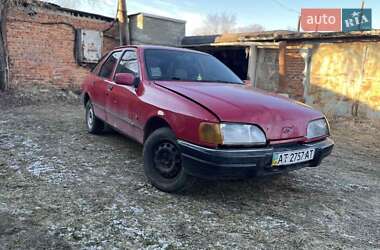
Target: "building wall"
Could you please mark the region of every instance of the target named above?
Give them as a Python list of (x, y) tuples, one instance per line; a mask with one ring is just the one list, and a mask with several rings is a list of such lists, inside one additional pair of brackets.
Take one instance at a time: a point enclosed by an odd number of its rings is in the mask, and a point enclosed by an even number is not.
[(255, 81), (254, 86), (261, 89), (272, 92), (279, 92), (279, 50), (270, 48), (257, 48), (256, 68)]
[[(75, 33), (74, 28), (81, 28), (102, 31), (109, 27), (112, 23), (105, 21), (84, 17), (74, 16), (68, 13), (42, 8), (37, 8), (35, 14), (29, 16), (30, 10), (26, 9), (11, 9), (7, 18), (7, 37), (10, 68), (10, 77), (11, 85), (32, 84), (49, 84), (61, 86), (78, 86), (89, 71), (90, 66), (79, 66), (76, 62), (74, 50), (75, 46)], [(112, 34), (104, 36), (103, 53), (119, 45), (118, 41), (112, 38)]]
[(314, 106), (323, 111), (329, 116), (355, 116), (380, 119), (380, 42), (374, 42), (368, 41), (366, 42), (334, 43), (322, 43), (313, 47), (313, 50), (310, 64), (310, 71), (307, 89), (305, 96), (306, 103)]
[(150, 44), (159, 45), (180, 46), (183, 38), (184, 38), (186, 30), (185, 28), (186, 24), (185, 22), (176, 20), (157, 17), (141, 13), (141, 14), (134, 15), (130, 16), (130, 24), (131, 40), (132, 44)]
[(344, 42), (339, 40), (332, 42), (306, 42), (295, 44), (288, 43), (286, 53), (286, 80), (287, 78), (286, 93), (292, 98), (304, 102), (322, 111), (329, 117), (344, 116), (351, 117), (356, 116), (374, 119), (380, 119), (380, 70), (380, 42), (372, 41), (354, 41)]

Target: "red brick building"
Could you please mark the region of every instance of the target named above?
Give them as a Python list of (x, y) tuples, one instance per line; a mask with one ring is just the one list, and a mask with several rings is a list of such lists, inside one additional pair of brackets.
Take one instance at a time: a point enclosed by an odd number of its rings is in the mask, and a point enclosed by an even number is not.
[[(65, 8), (56, 5), (35, 0), (36, 1), (25, 1), (24, 4), (12, 7), (7, 12), (5, 25), (6, 49), (9, 63), (8, 68), (10, 86), (14, 87), (27, 84), (47, 84), (62, 87), (72, 86), (77, 88), (96, 60), (88, 61), (79, 59), (84, 46), (94, 46), (100, 52), (95, 54), (100, 58), (102, 54), (119, 45), (119, 33), (118, 23), (112, 18)], [(142, 13), (138, 13), (129, 16), (132, 44), (155, 44), (179, 46), (185, 34), (185, 21), (173, 19)], [(86, 32), (89, 38), (90, 33), (98, 36), (93, 43), (86, 43), (81, 40)]]
[(9, 77), (12, 85), (29, 84), (33, 83), (44, 84), (52, 84), (64, 86), (78, 84), (88, 72), (90, 65), (79, 65), (75, 55), (76, 29), (87, 29), (105, 32), (103, 42), (103, 52), (119, 45), (113, 19), (101, 16), (65, 9), (55, 5), (49, 4), (41, 5), (28, 5), (15, 7), (9, 9), (6, 22), (7, 50), (9, 61)]

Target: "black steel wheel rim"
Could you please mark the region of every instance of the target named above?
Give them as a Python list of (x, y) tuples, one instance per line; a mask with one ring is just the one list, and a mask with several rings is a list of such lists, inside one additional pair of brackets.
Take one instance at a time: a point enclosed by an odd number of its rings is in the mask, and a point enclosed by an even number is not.
[(166, 178), (173, 178), (177, 176), (181, 169), (181, 156), (179, 151), (176, 145), (175, 145), (171, 142), (166, 141), (159, 144), (155, 147), (154, 152), (154, 164), (155, 168), (161, 176), (165, 177)]

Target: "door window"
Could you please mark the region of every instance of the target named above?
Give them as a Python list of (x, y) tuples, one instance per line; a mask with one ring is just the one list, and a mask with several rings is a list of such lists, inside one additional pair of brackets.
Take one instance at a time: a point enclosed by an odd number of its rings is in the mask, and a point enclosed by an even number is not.
[(136, 51), (132, 51), (130, 50), (125, 52), (116, 70), (116, 73), (129, 73), (134, 74), (137, 78), (139, 75), (139, 68)]
[(112, 53), (103, 65), (100, 71), (99, 76), (105, 78), (110, 78), (117, 63), (120, 57), (121, 57), (122, 51), (118, 51), (113, 53)]
[(109, 53), (108, 53), (104, 55), (103, 55), (101, 59), (98, 62), (92, 69), (91, 72), (97, 75), (99, 74), (100, 69), (103, 64), (105, 60), (108, 56)]

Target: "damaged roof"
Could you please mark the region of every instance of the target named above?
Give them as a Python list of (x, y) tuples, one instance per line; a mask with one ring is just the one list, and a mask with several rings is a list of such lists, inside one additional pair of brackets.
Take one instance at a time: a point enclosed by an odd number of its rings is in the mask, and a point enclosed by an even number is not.
[(314, 40), (328, 40), (361, 39), (376, 38), (380, 39), (380, 30), (375, 30), (368, 31), (342, 32), (315, 32), (311, 33), (307, 32), (298, 32), (281, 30), (275, 31), (256, 32), (246, 33), (236, 33), (217, 35), (195, 36), (188, 36), (183, 39), (182, 44), (184, 46), (197, 46), (224, 43), (251, 42), (268, 42), (291, 41)]
[(74, 16), (83, 17), (101, 20), (109, 22), (111, 22), (115, 20), (115, 18), (110, 17), (98, 14), (91, 13), (83, 11), (67, 8), (60, 6), (60, 5), (44, 1), (36, 0), (20, 0), (19, 3), (25, 7), (28, 8), (40, 7), (51, 10), (56, 11), (65, 12), (63, 13), (68, 13)]

